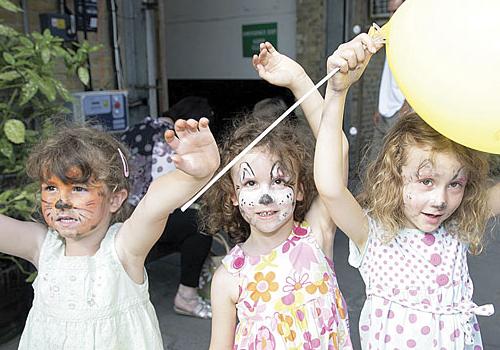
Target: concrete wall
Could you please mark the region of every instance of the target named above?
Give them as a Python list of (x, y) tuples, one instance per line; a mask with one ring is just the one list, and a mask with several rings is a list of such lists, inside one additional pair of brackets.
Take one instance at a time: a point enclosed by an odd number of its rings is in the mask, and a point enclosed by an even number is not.
[(242, 25), (277, 22), (278, 49), (291, 57), (295, 57), (295, 0), (258, 0), (252, 1), (238, 0), (184, 0), (182, 1), (170, 1), (165, 4), (167, 72), (168, 79), (258, 79), (252, 66), (250, 58), (243, 57), (242, 50)]

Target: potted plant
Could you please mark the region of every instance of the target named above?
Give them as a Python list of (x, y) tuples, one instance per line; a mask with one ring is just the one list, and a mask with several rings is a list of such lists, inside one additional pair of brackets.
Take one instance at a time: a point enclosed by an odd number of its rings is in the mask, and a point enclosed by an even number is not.
[[(64, 107), (64, 103), (71, 100), (71, 94), (55, 76), (56, 68), (60, 69), (59, 61), (64, 61), (63, 66), (68, 75), (76, 75), (84, 85), (90, 80), (87, 65), (88, 54), (99, 48), (95, 46), (91, 46), (86, 42), (80, 45), (72, 43), (69, 47), (59, 38), (52, 36), (48, 30), (42, 33), (34, 32), (30, 35), (20, 33), (13, 28), (0, 23), (0, 204), (0, 213), (17, 219), (30, 220), (35, 209), (37, 186), (29, 181), (24, 172), (26, 159), (32, 146), (46, 133), (54, 128), (54, 117), (67, 113)], [(32, 290), (30, 283), (34, 278), (34, 269), (29, 263), (8, 255), (0, 253), (0, 344), (19, 332), (24, 325), (25, 316), (31, 304)], [(0, 0), (0, 10), (16, 13), (22, 10), (8, 0)]]

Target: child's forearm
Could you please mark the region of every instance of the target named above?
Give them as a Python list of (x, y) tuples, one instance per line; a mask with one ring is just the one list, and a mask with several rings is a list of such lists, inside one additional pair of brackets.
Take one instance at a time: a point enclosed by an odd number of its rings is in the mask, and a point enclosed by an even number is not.
[[(302, 102), (301, 107), (303, 110), (306, 118), (315, 138), (317, 139), (323, 111), (323, 106), (324, 100), (318, 90), (315, 90), (309, 97)], [(304, 72), (303, 74), (296, 78), (289, 88), (293, 93), (295, 98), (299, 99), (312, 89), (315, 85), (308, 75)], [(342, 131), (342, 138), (344, 155), (346, 162), (348, 158), (348, 151), (349, 147), (347, 138)], [(348, 175), (348, 168), (345, 168), (344, 175), (345, 181), (347, 181)]]
[(168, 217), (169, 214), (187, 202), (191, 198), (209, 181), (213, 174), (202, 178), (193, 177), (179, 170), (175, 170), (158, 178), (152, 182), (146, 194), (140, 204), (149, 217), (153, 221), (162, 220)]
[(320, 195), (333, 198), (339, 195), (346, 187), (346, 170), (348, 165), (345, 163), (347, 159), (343, 144), (346, 142), (342, 131), (344, 107), (347, 91), (341, 94), (333, 94), (327, 93), (324, 105), (323, 113), (321, 121), (321, 126), (318, 137), (315, 155), (315, 181)]
[[(312, 131), (315, 138), (317, 138), (318, 134), (322, 111), (323, 103), (323, 98), (317, 89), (309, 97), (302, 102), (301, 107)], [(296, 78), (289, 88), (292, 92), (297, 100), (303, 96), (314, 87), (315, 84), (305, 72)]]

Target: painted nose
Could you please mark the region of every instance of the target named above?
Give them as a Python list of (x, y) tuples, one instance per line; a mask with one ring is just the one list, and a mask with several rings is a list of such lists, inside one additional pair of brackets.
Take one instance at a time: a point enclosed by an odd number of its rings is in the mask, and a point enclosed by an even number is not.
[(444, 189), (443, 191), (439, 191), (436, 195), (432, 204), (433, 207), (439, 210), (443, 210), (446, 209), (447, 205), (446, 191)]
[(269, 205), (269, 204), (273, 203), (273, 199), (270, 195), (266, 194), (263, 194), (259, 200), (259, 204), (265, 205)]
[(434, 204), (433, 207), (434, 207), (439, 210), (443, 210), (446, 209), (447, 205), (447, 203), (443, 201), (442, 202)]
[(67, 209), (71, 209), (72, 207), (73, 206), (69, 203), (64, 203), (60, 198), (55, 204), (55, 208), (61, 210)]

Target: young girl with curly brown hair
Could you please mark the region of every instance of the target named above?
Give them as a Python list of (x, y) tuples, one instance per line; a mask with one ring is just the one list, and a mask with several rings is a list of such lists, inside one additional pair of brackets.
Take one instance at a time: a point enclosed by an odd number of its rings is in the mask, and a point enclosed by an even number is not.
[(40, 183), (43, 223), (22, 221), (0, 215), (0, 251), (26, 259), (36, 266), (39, 274), (33, 284), (34, 299), (18, 349), (141, 349), (145, 350), (164, 349), (157, 318), (149, 297), (147, 276), (144, 265), (147, 254), (160, 236), (171, 212), (187, 200), (207, 182), (219, 164), (218, 150), (208, 126), (208, 121), (205, 117), (201, 122), (178, 120), (175, 127), (177, 138), (171, 129), (165, 133), (166, 140), (176, 152), (174, 161), (178, 169), (154, 180), (130, 217), (125, 216), (123, 205), (128, 195), (128, 168), (124, 146), (108, 134), (88, 127), (64, 127), (34, 148), (28, 162), (27, 170), (29, 175)]
[[(236, 245), (224, 259), (214, 276), (212, 284), (212, 336), (210, 349), (314, 349), (353, 349), (350, 338), (346, 305), (338, 287), (332, 261), (335, 226), (317, 195), (313, 179), (313, 135), (296, 120), (287, 120), (278, 126), (252, 150), (236, 163), (232, 169), (211, 190), (205, 198), (207, 228), (211, 233), (221, 229), (227, 232)], [(254, 64), (262, 77), (269, 81), (291, 88), (297, 97), (303, 93), (303, 89), (314, 85), (298, 64), (276, 51), (270, 43), (261, 44), (261, 53), (254, 58)], [(221, 150), (222, 164), (227, 164), (279, 116), (262, 107), (257, 114), (247, 116), (229, 132)], [(303, 105), (312, 132), (316, 136), (321, 112), (315, 103)], [(323, 101), (319, 93), (311, 99), (321, 106)]]
[(362, 349), (482, 349), (482, 342), (476, 315), (492, 315), (493, 305), (478, 306), (472, 300), (473, 288), (467, 265), (467, 251), (475, 254), (481, 251), (486, 221), (490, 216), (500, 214), (500, 184), (488, 187), (488, 168), (487, 155), (455, 143), (432, 129), (415, 113), (402, 116), (384, 138), (383, 148), (366, 173), (363, 192), (357, 201), (346, 187), (343, 178), (343, 145), (338, 140), (342, 132), (343, 108), (348, 89), (361, 75), (377, 46), (367, 34), (361, 34), (351, 42), (341, 45), (328, 60), (328, 70), (341, 68), (329, 81), (316, 149), (315, 178), (319, 193), (335, 222), (350, 238), (350, 264), (359, 269), (365, 283), (367, 299), (362, 310), (359, 325)]

